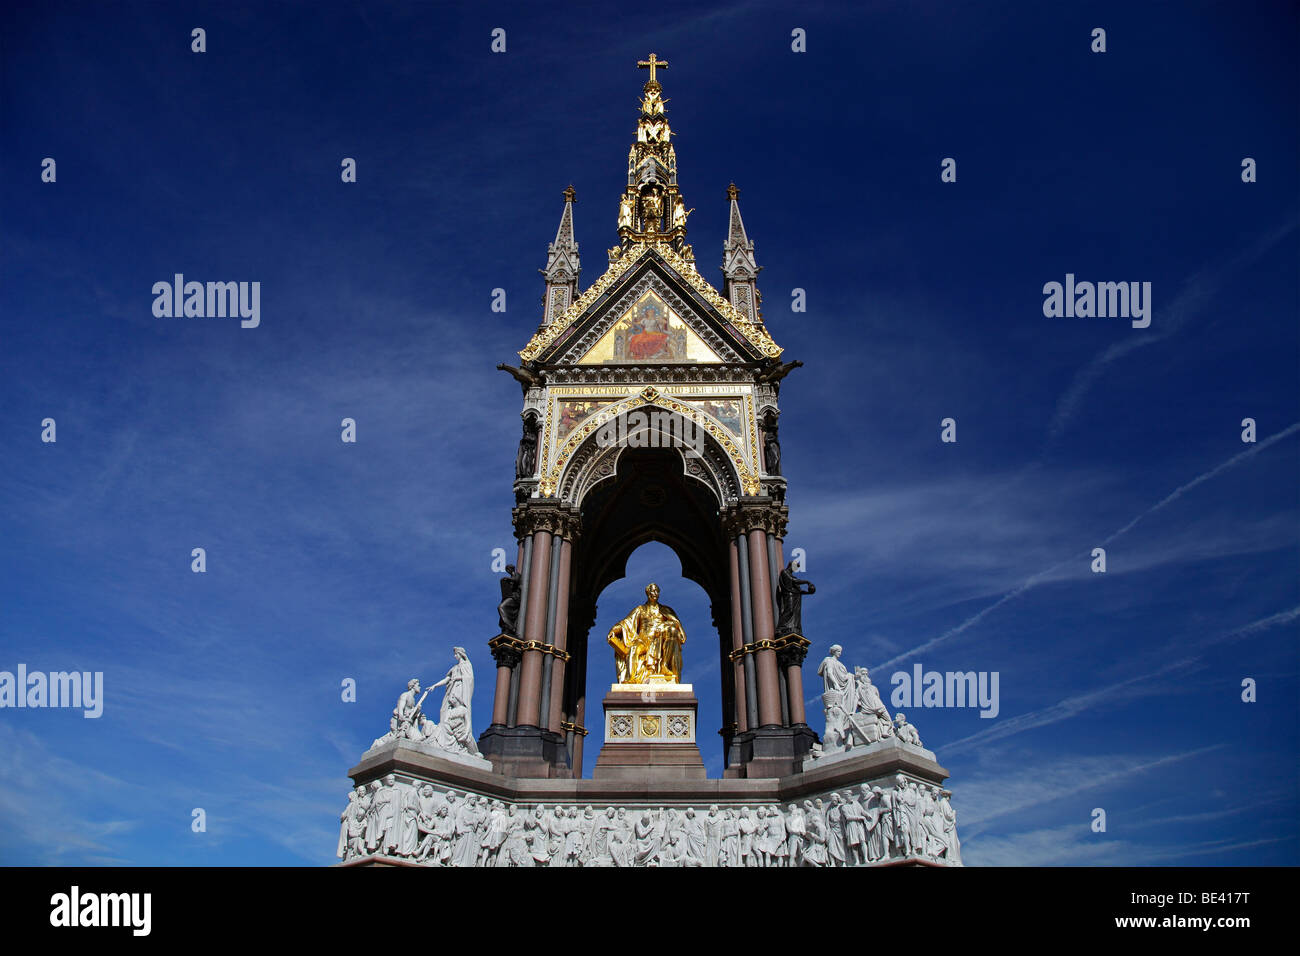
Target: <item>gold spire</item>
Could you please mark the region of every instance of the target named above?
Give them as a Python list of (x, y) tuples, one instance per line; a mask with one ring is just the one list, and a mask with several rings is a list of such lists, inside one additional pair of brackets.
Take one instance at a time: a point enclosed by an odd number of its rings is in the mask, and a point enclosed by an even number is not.
[(656, 76), (656, 68), (667, 68), (668, 63), (652, 52), (647, 60), (638, 61), (637, 67), (650, 70), (650, 79), (644, 85), (635, 142), (629, 152), (627, 186), (619, 204), (618, 227), (621, 245), (610, 251), (611, 260), (624, 253), (631, 244), (639, 242), (668, 242), (687, 262), (693, 262), (693, 253), (685, 241), (687, 219), (693, 210), (687, 208), (678, 188), (675, 150), (672, 143), (673, 132), (665, 112), (666, 100)]

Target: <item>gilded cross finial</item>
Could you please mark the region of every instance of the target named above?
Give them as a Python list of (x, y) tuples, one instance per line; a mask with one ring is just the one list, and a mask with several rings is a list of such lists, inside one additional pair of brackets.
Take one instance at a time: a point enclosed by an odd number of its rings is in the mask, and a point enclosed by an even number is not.
[(571, 183), (563, 192), (566, 202), (571, 203), (576, 202), (576, 191)]
[(650, 82), (656, 82), (656, 78), (655, 73), (656, 67), (663, 68), (670, 66), (666, 60), (659, 60), (652, 51), (647, 61), (638, 61), (637, 68), (648, 68), (650, 72)]
[(727, 188), (727, 198), (730, 200), (737, 200), (739, 193), (739, 191), (733, 181)]

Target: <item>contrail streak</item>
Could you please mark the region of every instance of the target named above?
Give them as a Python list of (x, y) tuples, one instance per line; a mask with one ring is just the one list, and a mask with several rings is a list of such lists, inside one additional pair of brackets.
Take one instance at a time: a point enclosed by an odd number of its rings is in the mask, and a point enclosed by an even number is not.
[[(876, 666), (887, 667), (932, 648), (968, 630), (993, 611), (1027, 591), (1062, 567), (1091, 555), (1090, 549), (1067, 558), (1047, 569), (1033, 575), (993, 603), (942, 634), (916, 647), (898, 654)], [(1181, 486), (1102, 541), (1106, 546), (1128, 532), (1141, 521), (1175, 501), (1188, 491), (1300, 430), (1300, 421), (1241, 452)]]

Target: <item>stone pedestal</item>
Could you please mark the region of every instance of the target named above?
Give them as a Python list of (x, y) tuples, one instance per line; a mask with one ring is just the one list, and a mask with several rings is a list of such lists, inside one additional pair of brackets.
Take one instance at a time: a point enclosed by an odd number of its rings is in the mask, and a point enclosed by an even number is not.
[(613, 685), (603, 701), (605, 740), (593, 772), (593, 779), (650, 781), (704, 779), (706, 774), (696, 739), (698, 701), (690, 684), (648, 684), (644, 685)]
[[(639, 856), (633, 826), (647, 813), (665, 833), (681, 832), (690, 813), (708, 820), (714, 806), (734, 822), (742, 815), (780, 813), (787, 822), (787, 841), (798, 805), (804, 822), (803, 835), (788, 843), (795, 856), (780, 862), (806, 866), (960, 866), (955, 810), (941, 786), (948, 773), (921, 749), (890, 741), (820, 758), (803, 771), (777, 778), (705, 779), (702, 766), (696, 776), (650, 776), (664, 771), (664, 765), (624, 776), (597, 773), (598, 779), (518, 778), (495, 771), (476, 758), (461, 759), (408, 740), (395, 740), (369, 750), (349, 774), (365, 796), (354, 793), (342, 814), (339, 851), (344, 866), (473, 866), (491, 834), (500, 834), (501, 814), (507, 814), (506, 835), (488, 866), (538, 866), (535, 850), (547, 858), (540, 865), (575, 866), (560, 853), (561, 843), (536, 837), (555, 825), (562, 807), (566, 826), (590, 827), (601, 838), (578, 842), (583, 866), (679, 866), (665, 841), (653, 857)], [(865, 810), (879, 810), (875, 825), (885, 827), (880, 842), (868, 841), (867, 857), (850, 853), (837, 859), (825, 844), (838, 799), (856, 799)], [(744, 867), (777, 863), (729, 856), (707, 858), (706, 865)], [(821, 849), (815, 849), (807, 821), (812, 813), (822, 814)], [(380, 817), (367, 814), (377, 803), (388, 808)], [(453, 829), (439, 813), (444, 807), (457, 825)], [(586, 823), (586, 807), (593, 807), (594, 824)], [(916, 819), (931, 821), (922, 831), (914, 828)], [(359, 828), (355, 824), (358, 798), (362, 803)], [(620, 712), (626, 702), (612, 694)]]

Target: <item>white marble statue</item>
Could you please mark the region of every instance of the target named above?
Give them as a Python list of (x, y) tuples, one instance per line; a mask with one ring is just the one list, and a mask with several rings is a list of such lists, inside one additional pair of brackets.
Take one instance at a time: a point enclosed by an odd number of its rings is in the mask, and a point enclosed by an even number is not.
[[(399, 697), (390, 717), (390, 731), (371, 744), (371, 750), (398, 739), (426, 743), (451, 754), (480, 757), (472, 726), (472, 698), (474, 686), (474, 670), (463, 647), (455, 647), (455, 663), (444, 678), (422, 692), (419, 679), (408, 680), (407, 689)], [(423, 701), (431, 691), (440, 687), (445, 688), (438, 719), (432, 719), (422, 711)]]
[(877, 689), (871, 681), (868, 669), (862, 666), (857, 666), (854, 675), (854, 693), (855, 709), (847, 718), (855, 738), (854, 743), (861, 745), (868, 745), (893, 734), (893, 724)]
[(892, 720), (878, 690), (872, 682), (867, 667), (857, 666), (852, 673), (840, 660), (842, 649), (838, 644), (832, 646), (817, 670), (824, 682), (823, 699), (825, 726), (821, 742), (813, 746), (811, 756), (814, 760), (860, 747), (872, 746), (892, 737), (903, 743), (923, 748), (919, 734), (901, 713)]
[(437, 724), (426, 737), (448, 752), (479, 755), (473, 731), (471, 709), (474, 686), (473, 669), (464, 647), (454, 647), (455, 663), (444, 678), (429, 688), (446, 687)]
[(853, 677), (839, 659), (842, 653), (842, 645), (835, 644), (830, 647), (828, 654), (819, 665), (818, 673), (823, 679), (823, 705), (825, 713), (825, 730), (823, 734), (822, 752), (831, 753), (845, 749), (849, 715), (856, 709)]
[(901, 712), (895, 716), (895, 734), (901, 742), (918, 747), (923, 747), (920, 737), (914, 725), (908, 723), (906, 716)]

